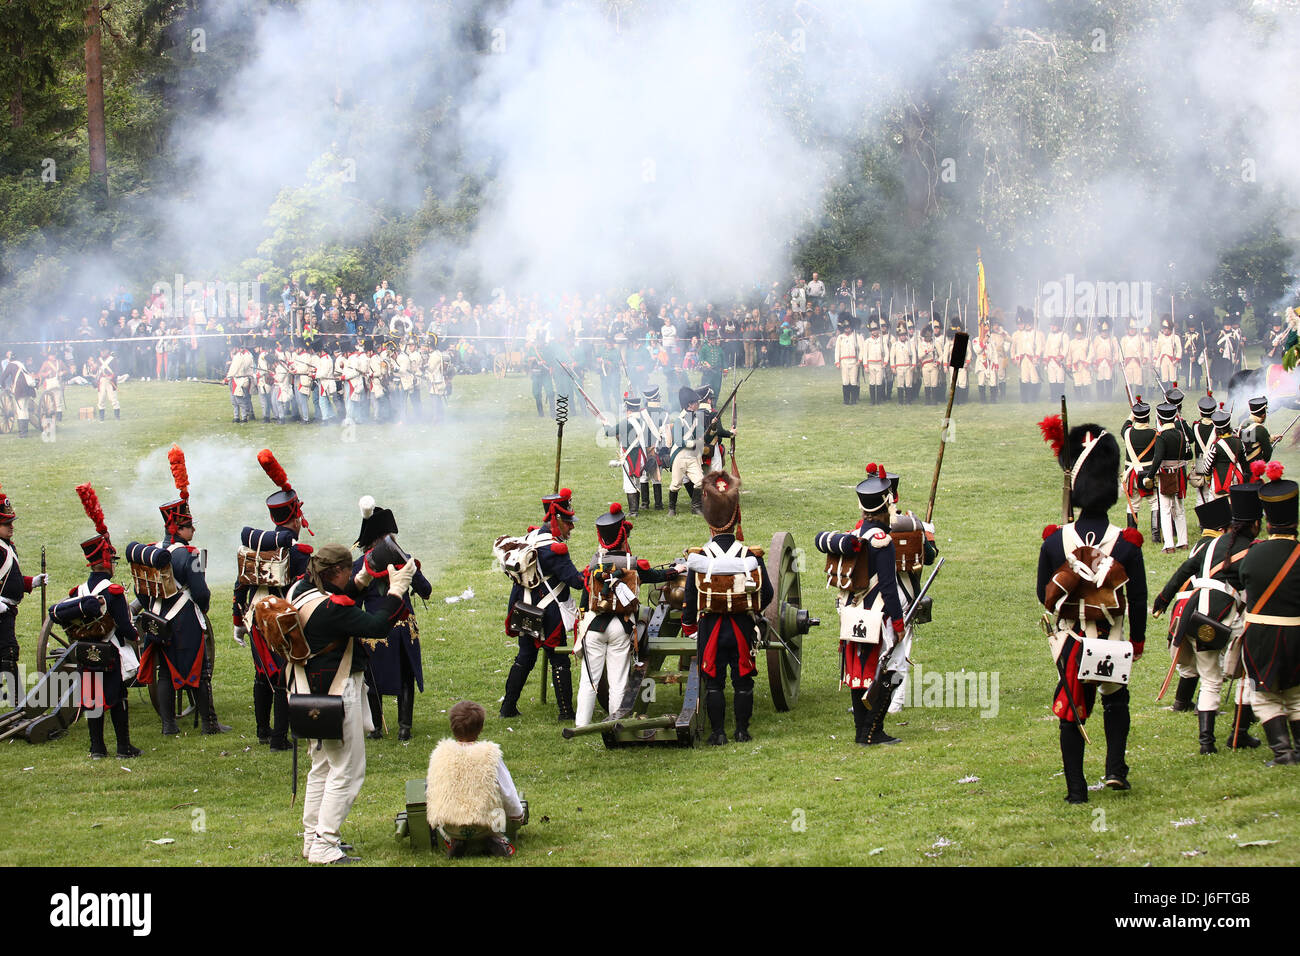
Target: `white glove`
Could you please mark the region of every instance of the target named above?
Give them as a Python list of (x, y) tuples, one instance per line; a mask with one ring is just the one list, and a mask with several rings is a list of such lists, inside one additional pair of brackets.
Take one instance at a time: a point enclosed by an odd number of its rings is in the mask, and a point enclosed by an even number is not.
[(354, 583), (359, 590), (365, 590), (373, 581), (373, 577), (367, 570), (363, 561), (361, 570), (354, 576)]
[(248, 635), (248, 629), (242, 625), (235, 625), (232, 634), (233, 638), (237, 644), (242, 647), (246, 647), (246, 642), (244, 638)]
[(388, 578), (389, 584), (388, 593), (403, 596), (409, 589), (416, 569), (414, 559), (410, 559), (400, 569), (392, 565), (388, 566)]
[(17, 607), (17, 603), (5, 597), (0, 596), (0, 615), (14, 611)]
[(32, 577), (32, 585), (33, 589), (39, 587), (48, 583), (49, 579), (48, 573), (42, 572)]

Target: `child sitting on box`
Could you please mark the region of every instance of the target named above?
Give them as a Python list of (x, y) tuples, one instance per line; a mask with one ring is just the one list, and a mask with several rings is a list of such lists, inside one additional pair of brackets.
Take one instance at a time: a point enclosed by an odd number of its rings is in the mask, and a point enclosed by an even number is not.
[(472, 851), (507, 857), (515, 855), (516, 850), (510, 839), (527, 819), (527, 806), (518, 794), (498, 744), (477, 740), (485, 719), (484, 707), (474, 702), (462, 701), (450, 708), (449, 719), (454, 739), (442, 739), (431, 754), (426, 781), (427, 818), (439, 844), (449, 857), (458, 857)]

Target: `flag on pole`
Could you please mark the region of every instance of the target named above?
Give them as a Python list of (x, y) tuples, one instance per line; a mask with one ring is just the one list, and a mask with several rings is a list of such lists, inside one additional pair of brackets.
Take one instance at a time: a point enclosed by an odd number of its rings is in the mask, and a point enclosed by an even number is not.
[(989, 306), (985, 272), (979, 247), (977, 247), (977, 311), (979, 335), (983, 339), (988, 326)]

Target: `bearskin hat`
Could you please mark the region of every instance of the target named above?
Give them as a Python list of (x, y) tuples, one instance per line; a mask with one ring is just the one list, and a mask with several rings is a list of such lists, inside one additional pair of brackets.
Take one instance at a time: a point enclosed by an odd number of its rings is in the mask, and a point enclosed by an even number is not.
[(1071, 471), (1071, 502), (1080, 511), (1108, 511), (1118, 500), (1120, 459), (1120, 450), (1116, 439), (1099, 424), (1085, 423), (1072, 428), (1067, 436), (1059, 458), (1062, 467)]
[(702, 513), (713, 535), (731, 532), (740, 520), (740, 496), (741, 482), (738, 477), (722, 472), (709, 472), (704, 478), (701, 488), (702, 495), (701, 502)]

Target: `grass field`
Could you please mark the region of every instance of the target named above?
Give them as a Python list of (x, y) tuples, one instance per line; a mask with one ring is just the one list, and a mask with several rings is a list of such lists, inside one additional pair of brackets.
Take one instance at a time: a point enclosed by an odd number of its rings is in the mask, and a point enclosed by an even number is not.
[[(605, 750), (598, 736), (562, 741), (553, 701), (540, 705), (535, 671), (514, 720), (489, 717), (485, 736), (500, 743), (517, 783), (531, 802), (532, 822), (521, 832), (518, 864), (1294, 865), (1300, 861), (1300, 802), (1294, 769), (1265, 769), (1267, 750), (1197, 756), (1195, 717), (1154, 702), (1168, 663), (1161, 621), (1150, 624), (1146, 657), (1135, 666), (1129, 751), (1132, 792), (1093, 792), (1089, 805), (1067, 806), (1050, 698), (1056, 675), (1038, 621), (1033, 579), (1042, 527), (1059, 520), (1061, 479), (1035, 424), (1050, 409), (1013, 403), (956, 409), (956, 441), (947, 448), (935, 517), (946, 564), (935, 585), (934, 623), (922, 628), (912, 655), (925, 672), (997, 675), (996, 716), (975, 707), (912, 707), (885, 725), (904, 741), (892, 747), (855, 747), (847, 692), (838, 690), (834, 602), (813, 552), (803, 579), (804, 603), (825, 623), (805, 640), (802, 694), (793, 712), (776, 713), (760, 672), (752, 743), (722, 747)], [(347, 444), (336, 428), (231, 424), (226, 392), (196, 383), (130, 383), (122, 389), (123, 421), (76, 422), (76, 406), (91, 403), (89, 389), (69, 390), (70, 417), (54, 443), (3, 436), (0, 480), (19, 510), (16, 541), (25, 574), (35, 573), (45, 543), (54, 583), (51, 601), (85, 577), (77, 543), (92, 532), (72, 489), (88, 478), (99, 489), (115, 544), (161, 535), (157, 505), (173, 496), (164, 450), (175, 440), (188, 452), (199, 545), (209, 550), (217, 655), (216, 706), (231, 735), (164, 738), (144, 697), (132, 696), (132, 737), (146, 752), (136, 761), (90, 761), (84, 721), (52, 744), (0, 744), (6, 808), (0, 819), (0, 863), (11, 865), (300, 865), (300, 808), (289, 806), (289, 756), (256, 745), (249, 654), (230, 640), (229, 598), (238, 529), (267, 521), (262, 499), (273, 489), (254, 459), (259, 447), (273, 448), (302, 496), (317, 543), (354, 541), (362, 493), (395, 510), (404, 545), (421, 559), (435, 596), (418, 610), (427, 685), (415, 703), (416, 740), (368, 742), (367, 779), (343, 832), (369, 865), (450, 865), (440, 857), (418, 857), (391, 836), (407, 778), (423, 777), (431, 748), (446, 732), (445, 712), (457, 699), (475, 698), (494, 716), (515, 645), (502, 631), (507, 579), (491, 567), (491, 541), (534, 523), (553, 476), (555, 425), (536, 417), (527, 379), (457, 379), (452, 422), (441, 427), (362, 426)], [(853, 489), (869, 460), (902, 474), (902, 506), (924, 511), (942, 409), (842, 407), (836, 370), (762, 370), (743, 388), (738, 445), (746, 538), (763, 545), (779, 530), (810, 551), (818, 530), (851, 528), (858, 515)], [(566, 427), (562, 483), (575, 491), (579, 522), (571, 545), (581, 564), (594, 548), (593, 520), (622, 490), (587, 417)], [(707, 539), (705, 524), (684, 510), (680, 518), (642, 512), (631, 540), (634, 551), (658, 564)], [(24, 664), (32, 664), (38, 625), (35, 595), (24, 601), (18, 618)], [(1124, 409), (1117, 403), (1070, 408), (1071, 422), (1097, 421), (1118, 430)], [(1085, 762), (1090, 781), (1100, 780), (1105, 741), (1098, 712)], [(1178, 561), (1147, 544), (1149, 585), (1159, 589)], [(1289, 448), (1279, 456), (1291, 468), (1300, 464)]]

